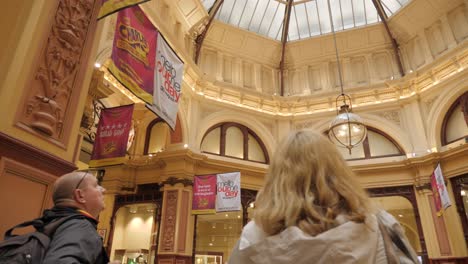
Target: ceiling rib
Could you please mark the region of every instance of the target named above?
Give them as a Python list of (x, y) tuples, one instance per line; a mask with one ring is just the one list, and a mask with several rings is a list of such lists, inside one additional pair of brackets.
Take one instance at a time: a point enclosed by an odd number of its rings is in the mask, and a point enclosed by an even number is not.
[(401, 55), (399, 50), (399, 46), (397, 42), (393, 37), (387, 22), (387, 17), (386, 13), (385, 13), (380, 0), (372, 0), (373, 3), (377, 11), (380, 18), (381, 18), (382, 22), (383, 23), (387, 33), (389, 36), (391, 40), (392, 45), (400, 75), (402, 77), (405, 75), (401, 59)]
[(201, 33), (196, 37), (195, 42), (196, 46), (195, 57), (195, 63), (198, 64), (199, 57), (202, 45), (208, 31), (209, 27), (210, 27), (215, 16), (224, 1), (225, 0), (216, 0), (216, 1), (213, 6), (209, 15), (209, 20), (207, 24)]
[(281, 40), (282, 44), (281, 58), (280, 65), (280, 95), (284, 97), (284, 64), (285, 50), (288, 34), (290, 17), (291, 15), (291, 9), (293, 1), (294, 0), (288, 0), (287, 5), (285, 10), (285, 14), (284, 18), (282, 36)]

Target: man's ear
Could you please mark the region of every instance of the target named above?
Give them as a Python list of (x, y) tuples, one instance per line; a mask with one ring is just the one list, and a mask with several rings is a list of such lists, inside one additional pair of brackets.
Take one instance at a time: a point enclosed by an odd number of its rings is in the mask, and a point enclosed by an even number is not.
[(75, 189), (73, 193), (73, 198), (77, 203), (81, 203), (79, 204), (85, 203), (85, 201), (83, 193), (81, 189)]

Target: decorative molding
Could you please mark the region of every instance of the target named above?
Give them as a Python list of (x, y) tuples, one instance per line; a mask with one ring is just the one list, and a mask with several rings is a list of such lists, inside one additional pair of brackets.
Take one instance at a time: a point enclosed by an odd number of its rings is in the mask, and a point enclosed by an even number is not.
[(163, 223), (163, 230), (161, 231), (162, 237), (161, 246), (159, 249), (160, 252), (174, 252), (175, 238), (176, 230), (177, 210), (178, 194), (178, 190), (171, 190), (164, 193), (165, 197), (164, 201), (165, 205), (165, 209)]
[(43, 171), (54, 175), (59, 176), (72, 171), (78, 168), (72, 163), (55, 156), (12, 137), (1, 132), (0, 133), (0, 157), (7, 157), (13, 160), (15, 160), (33, 167)]
[(45, 47), (40, 55), (35, 72), (26, 92), (24, 110), (19, 117), (19, 121), (24, 125), (44, 135), (62, 143), (66, 142), (68, 134), (63, 130), (71, 127), (72, 118), (68, 118), (73, 112), (73, 108), (77, 104), (78, 96), (71, 97), (72, 94), (77, 95), (84, 78), (85, 67), (84, 63), (89, 55), (89, 49), (96, 26), (95, 18), (99, 3), (95, 0), (85, 0), (81, 1), (59, 0), (58, 6)]
[(399, 126), (401, 126), (401, 121), (400, 112), (398, 111), (384, 111), (386, 112), (379, 113), (379, 115), (388, 120), (398, 125)]
[(165, 185), (167, 184), (173, 186), (179, 183), (183, 184), (185, 188), (185, 186), (193, 186), (193, 182), (192, 180), (183, 178), (169, 177), (169, 178), (162, 182), (161, 181), (161, 185)]
[(438, 98), (438, 96), (434, 96), (428, 99), (429, 100), (424, 101), (425, 106), (426, 105), (428, 112), (432, 109), (434, 103)]

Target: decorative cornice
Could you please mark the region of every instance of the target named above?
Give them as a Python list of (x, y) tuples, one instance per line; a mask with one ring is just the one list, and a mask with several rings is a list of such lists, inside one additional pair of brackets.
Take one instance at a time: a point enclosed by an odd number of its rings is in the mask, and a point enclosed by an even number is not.
[(173, 186), (179, 183), (183, 184), (185, 188), (185, 186), (193, 186), (193, 182), (192, 180), (183, 178), (170, 177), (166, 179), (167, 180), (161, 182), (162, 187), (163, 186), (167, 184)]

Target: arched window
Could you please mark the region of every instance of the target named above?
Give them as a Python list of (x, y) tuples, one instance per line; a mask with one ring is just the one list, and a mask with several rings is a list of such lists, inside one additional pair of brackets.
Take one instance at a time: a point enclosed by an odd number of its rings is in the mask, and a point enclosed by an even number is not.
[(159, 118), (154, 120), (148, 125), (146, 137), (145, 144), (144, 154), (156, 153), (164, 150), (169, 142), (169, 133), (170, 129), (168, 125)]
[(404, 155), (402, 148), (390, 137), (384, 133), (376, 129), (371, 127), (367, 127), (368, 133), (362, 144), (360, 144), (352, 149), (351, 156), (349, 153), (348, 149), (344, 148), (338, 147), (344, 158), (348, 160), (368, 159), (395, 156), (400, 156)]
[(466, 92), (455, 101), (449, 109), (443, 120), (441, 135), (441, 142), (443, 146), (464, 138), (468, 136), (468, 92)]
[(179, 119), (178, 117), (176, 121), (175, 131), (172, 131), (168, 125), (160, 118), (157, 118), (152, 121), (148, 125), (146, 134), (144, 150), (144, 155), (160, 152), (164, 150), (168, 144), (182, 143), (182, 131)]
[(214, 126), (208, 130), (204, 136), (200, 147), (203, 152), (223, 156), (269, 164), (269, 159), (268, 154), (263, 143), (257, 135), (250, 129), (240, 124), (228, 122), (230, 123), (222, 123)]

